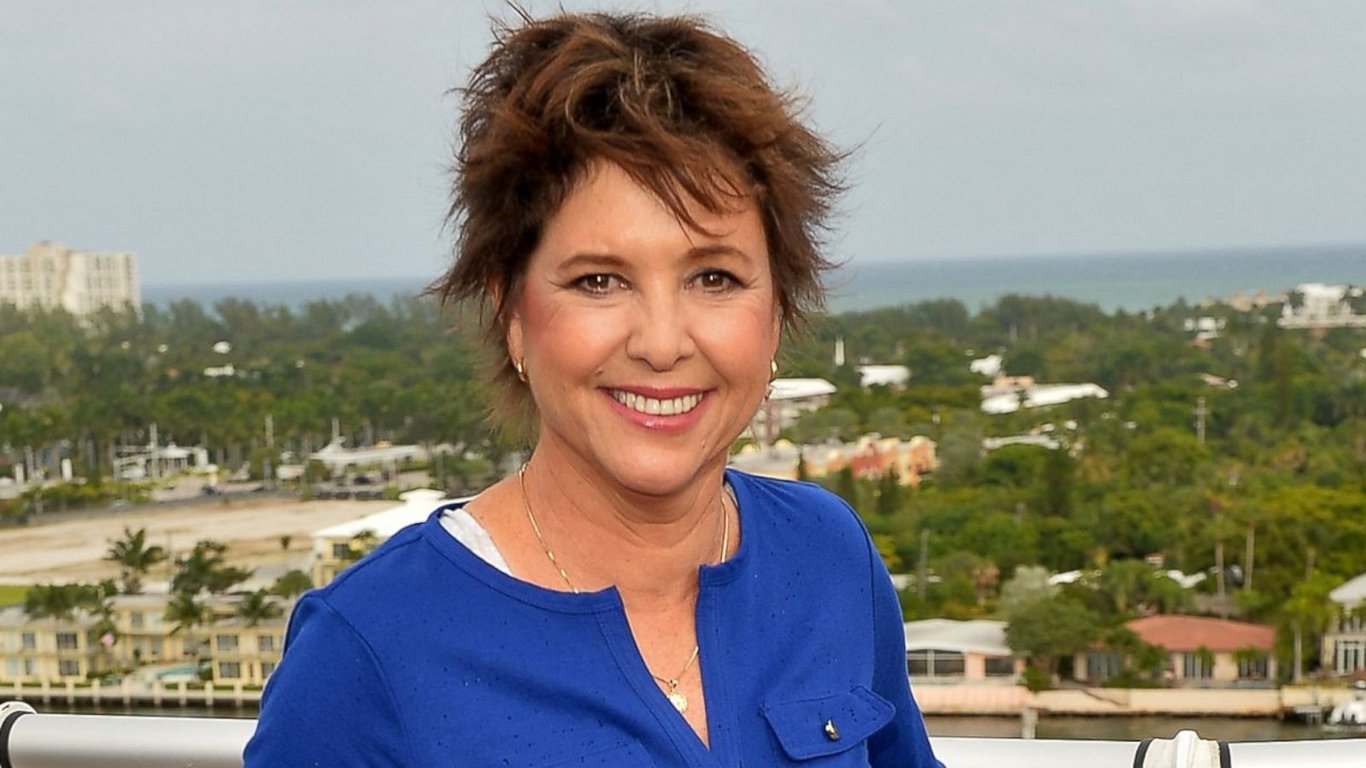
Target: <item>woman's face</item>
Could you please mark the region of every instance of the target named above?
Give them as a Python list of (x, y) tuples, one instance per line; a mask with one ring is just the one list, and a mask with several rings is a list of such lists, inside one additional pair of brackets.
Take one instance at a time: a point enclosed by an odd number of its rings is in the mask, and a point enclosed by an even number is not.
[(510, 317), (508, 344), (513, 360), (523, 360), (540, 421), (539, 457), (573, 463), (593, 480), (611, 482), (621, 489), (649, 495), (665, 495), (685, 490), (703, 472), (724, 467), (730, 443), (745, 428), (764, 396), (781, 330), (764, 229), (752, 201), (738, 201), (735, 210), (717, 215), (690, 200), (689, 210), (706, 232), (691, 230), (617, 165), (603, 163), (588, 174), (546, 224), (540, 244), (532, 254)]

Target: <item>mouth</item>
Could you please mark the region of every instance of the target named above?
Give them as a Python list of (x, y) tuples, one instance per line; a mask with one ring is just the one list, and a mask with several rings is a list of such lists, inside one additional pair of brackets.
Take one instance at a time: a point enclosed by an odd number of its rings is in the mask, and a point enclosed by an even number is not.
[(695, 409), (703, 399), (703, 393), (695, 393), (669, 398), (655, 398), (628, 391), (614, 389), (609, 391), (612, 397), (627, 408), (642, 414), (664, 416), (673, 416), (686, 414)]

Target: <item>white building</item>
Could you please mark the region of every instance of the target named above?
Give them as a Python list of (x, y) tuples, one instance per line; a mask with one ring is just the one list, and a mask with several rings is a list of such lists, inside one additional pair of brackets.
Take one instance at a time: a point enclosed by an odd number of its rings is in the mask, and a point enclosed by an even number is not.
[[(444, 492), (431, 489), (414, 489), (399, 495), (400, 505), (354, 520), (327, 527), (313, 532), (313, 549), (310, 575), (316, 588), (326, 585), (342, 570), (364, 554), (363, 548), (376, 546), (407, 526), (422, 522), (430, 516), (437, 506), (448, 500)], [(470, 497), (463, 497), (450, 502), (467, 501)]]
[(997, 354), (992, 354), (984, 357), (972, 360), (969, 365), (969, 370), (977, 374), (994, 378), (1002, 374), (1003, 366), (1003, 359), (1001, 355)]
[(1023, 670), (1024, 661), (1016, 658), (1005, 642), (1006, 622), (982, 619), (961, 621), (939, 618), (904, 623), (905, 641), (909, 674), (919, 682), (996, 682), (1011, 684)]
[(429, 452), (417, 445), (392, 445), (382, 442), (370, 447), (346, 448), (341, 438), (335, 437), (325, 447), (310, 454), (309, 459), (322, 462), (333, 475), (341, 475), (353, 468), (377, 468), (395, 474), (404, 463), (429, 459)]
[(1357, 675), (1366, 670), (1366, 572), (1330, 590), (1329, 599), (1339, 607), (1332, 624), (1322, 640), (1321, 663), (1324, 669), (1338, 676)]
[(125, 252), (98, 252), (76, 251), (58, 243), (44, 241), (32, 246), (27, 253), (19, 255), (0, 255), (0, 303), (10, 303), (20, 308), (63, 309), (78, 317), (86, 317), (105, 307), (137, 310), (142, 306), (135, 254)]
[(1278, 325), (1287, 328), (1366, 327), (1366, 315), (1354, 314), (1348, 299), (1359, 297), (1363, 289), (1340, 285), (1328, 285), (1320, 283), (1307, 283), (1297, 286), (1292, 295), (1299, 297), (1298, 307), (1293, 301), (1287, 301), (1282, 307), (1282, 316), (1278, 321)]
[(751, 422), (750, 432), (761, 444), (772, 445), (781, 430), (794, 424), (801, 414), (825, 407), (837, 389), (834, 384), (824, 379), (814, 378), (776, 378), (771, 383), (771, 391)]
[(1107, 399), (1109, 392), (1095, 383), (1063, 384), (1036, 384), (1028, 377), (1016, 377), (1020, 380), (1015, 387), (1003, 386), (999, 383), (981, 387), (982, 398), (981, 411), (990, 414), (1014, 413), (1022, 408), (1032, 408), (1056, 405), (1082, 398)]
[(864, 388), (875, 386), (886, 386), (898, 389), (905, 389), (911, 377), (911, 370), (905, 365), (895, 365), (867, 364), (869, 365), (859, 365), (857, 369), (860, 375), (860, 385)]

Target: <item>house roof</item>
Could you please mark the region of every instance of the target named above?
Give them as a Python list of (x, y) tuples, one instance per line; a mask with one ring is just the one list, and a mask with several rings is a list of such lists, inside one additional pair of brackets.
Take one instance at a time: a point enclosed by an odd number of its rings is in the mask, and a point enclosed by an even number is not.
[(1329, 598), (1336, 603), (1349, 607), (1353, 607), (1366, 601), (1366, 572), (1345, 582), (1329, 592)]
[(416, 489), (399, 495), (403, 504), (354, 520), (345, 522), (315, 531), (312, 535), (314, 539), (350, 539), (368, 530), (384, 540), (408, 525), (424, 521), (442, 500), (446, 500), (444, 492), (428, 489)]
[(834, 394), (837, 390), (834, 384), (824, 379), (816, 378), (777, 378), (772, 381), (772, 392), (768, 398), (772, 400), (789, 400), (816, 397)]
[(1250, 647), (1265, 651), (1272, 651), (1275, 641), (1275, 629), (1271, 626), (1202, 616), (1156, 615), (1125, 622), (1126, 627), (1133, 631), (1144, 641), (1172, 652), (1194, 651), (1202, 647), (1214, 652), (1229, 652)]
[(982, 386), (983, 399), (980, 407), (983, 412), (991, 414), (1014, 413), (1022, 407), (1029, 408), (1056, 405), (1080, 398), (1095, 398), (1104, 399), (1109, 397), (1109, 392), (1095, 383), (1081, 383), (1077, 384), (1044, 384), (1022, 385), (1023, 395), (1013, 389), (1002, 392), (1000, 385)]
[(946, 619), (930, 619), (904, 623), (906, 651), (911, 651), (928, 649), (978, 653), (990, 656), (1011, 656), (1012, 653), (1005, 643), (1005, 630), (1006, 622), (982, 619), (961, 621)]
[(868, 387), (880, 385), (887, 385), (898, 386), (906, 384), (911, 377), (911, 370), (905, 365), (895, 365), (870, 364), (857, 366), (861, 379), (860, 383), (862, 387)]
[(82, 609), (74, 610), (71, 620), (53, 617), (31, 618), (25, 611), (23, 606), (6, 606), (0, 608), (0, 628), (34, 628), (55, 629), (66, 631), (73, 629), (82, 630), (90, 628), (98, 621), (97, 617)]

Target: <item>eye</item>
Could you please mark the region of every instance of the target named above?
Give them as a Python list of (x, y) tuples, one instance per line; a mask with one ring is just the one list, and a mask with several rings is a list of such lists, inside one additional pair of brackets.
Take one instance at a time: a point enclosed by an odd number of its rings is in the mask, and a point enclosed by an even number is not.
[(595, 273), (581, 276), (575, 279), (572, 284), (578, 289), (586, 293), (594, 295), (604, 295), (619, 287), (621, 282), (617, 276), (606, 273)]
[(706, 292), (722, 292), (727, 291), (739, 285), (738, 279), (728, 271), (713, 269), (702, 272), (695, 277), (696, 285)]

